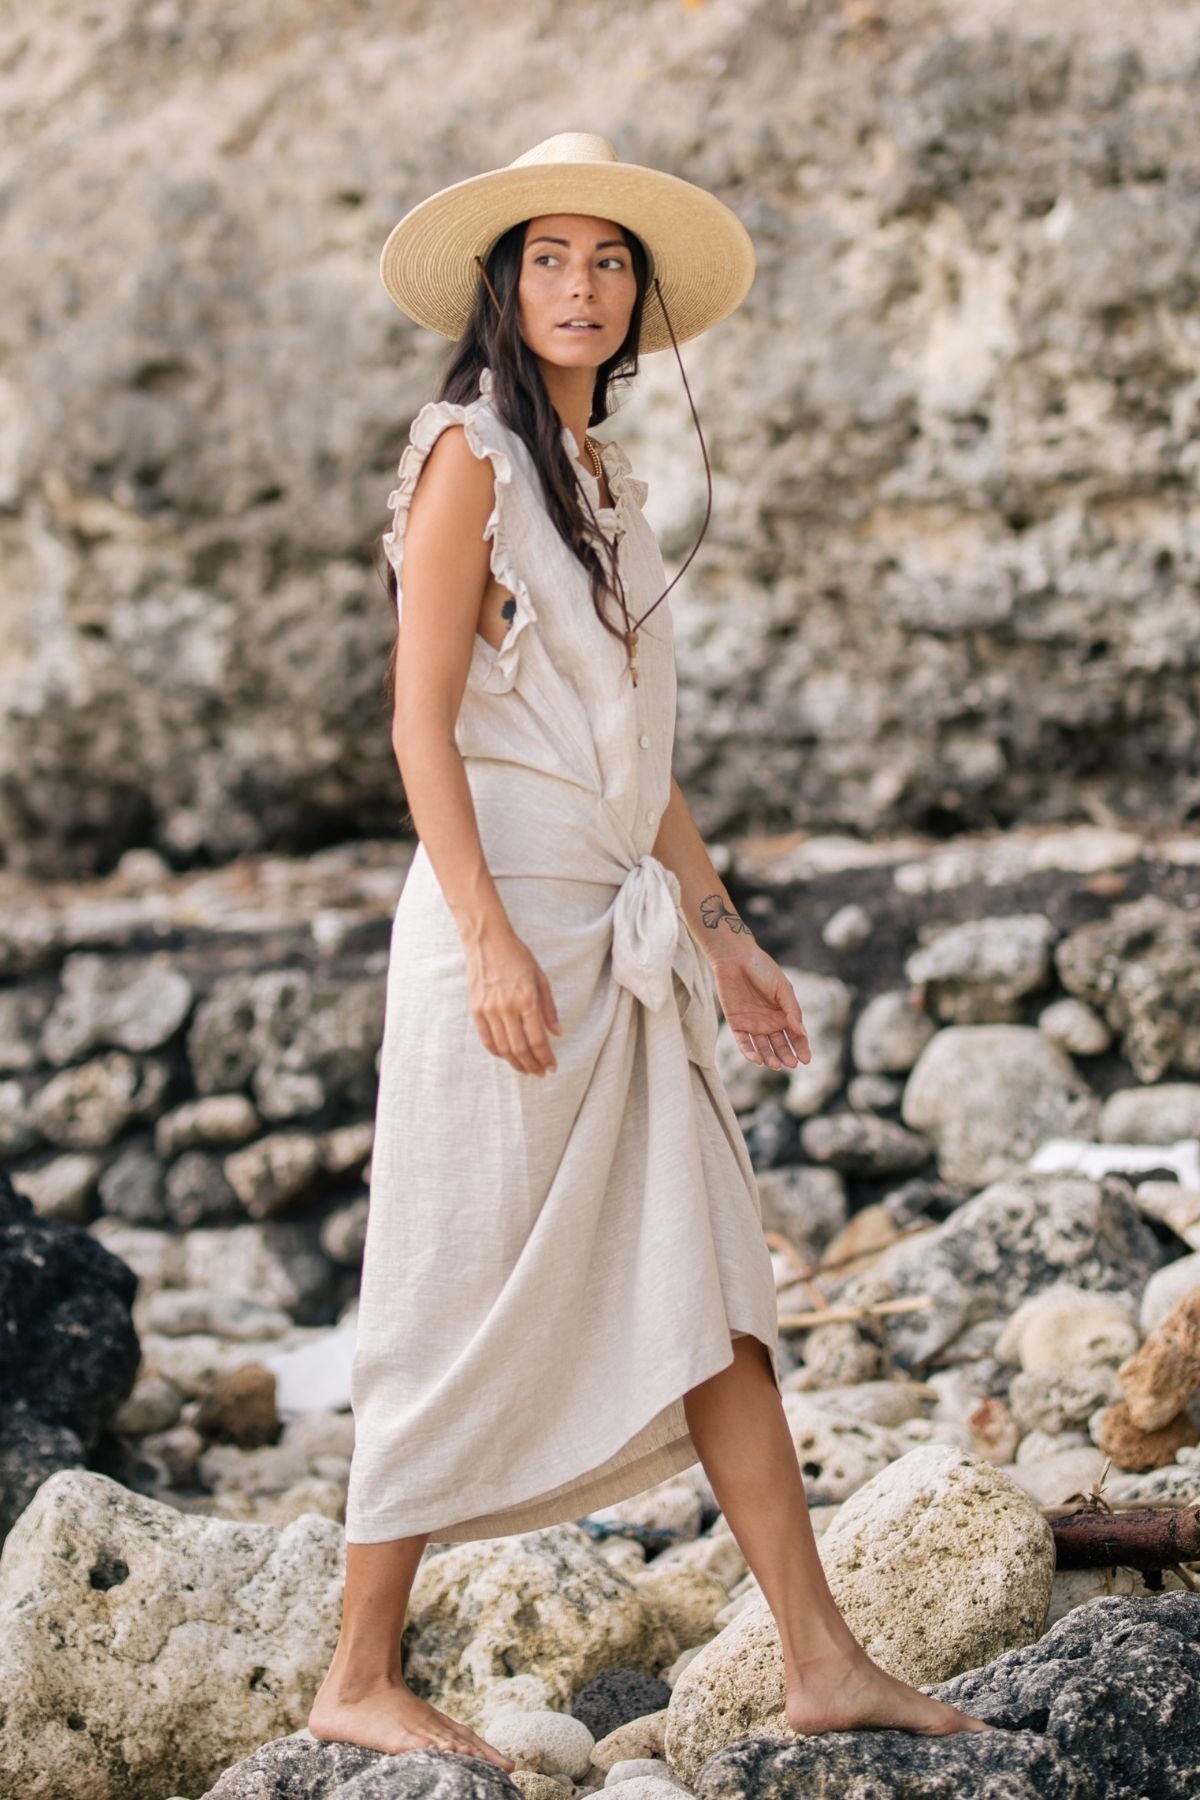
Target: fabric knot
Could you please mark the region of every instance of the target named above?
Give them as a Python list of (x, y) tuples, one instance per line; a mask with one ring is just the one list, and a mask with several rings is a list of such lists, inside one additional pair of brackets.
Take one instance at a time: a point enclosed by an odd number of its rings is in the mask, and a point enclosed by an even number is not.
[(612, 961), (614, 978), (652, 1010), (660, 1010), (672, 995), (674, 977), (678, 974), (687, 995), (679, 1015), (689, 1059), (707, 1068), (714, 1064), (718, 1024), (711, 971), (696, 946), (680, 908), (681, 890), (676, 874), (648, 852), (636, 859), (623, 880), (614, 903)]
[(659, 1009), (670, 995), (673, 966), (681, 923), (677, 908), (681, 893), (677, 876), (653, 855), (644, 854), (633, 864), (618, 891), (613, 914), (613, 971), (616, 978), (654, 1011)]

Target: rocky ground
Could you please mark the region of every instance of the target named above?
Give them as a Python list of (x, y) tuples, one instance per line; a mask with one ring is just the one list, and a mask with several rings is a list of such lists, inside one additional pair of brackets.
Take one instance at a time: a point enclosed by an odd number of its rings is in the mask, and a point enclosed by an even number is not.
[(473, 1723), (518, 1760), (512, 1783), (489, 1765), (421, 1754), (393, 1759), (309, 1740), (303, 1720), (337, 1633), (352, 1429), (346, 1382), (370, 1173), (371, 1113), (388, 929), (407, 851), (376, 844), (171, 878), (151, 855), (129, 856), (110, 879), (48, 890), (5, 875), (0, 893), (0, 1127), (7, 1173), (0, 1198), (0, 1521), (1, 1794), (29, 1800), (231, 1800), (515, 1785), (531, 1800), (631, 1781), (625, 1800), (766, 1795), (1192, 1796), (1200, 1786), (1200, 1562), (1153, 1571), (1058, 1566), (1053, 1510), (1095, 1494), (1111, 1509), (1200, 1503), (1200, 837), (1113, 827), (1046, 828), (949, 842), (739, 839), (715, 851), (744, 914), (792, 973), (813, 1037), (813, 1063), (778, 1074), (748, 1066), (722, 1028), (721, 1065), (753, 1151), (778, 1286), (785, 1401), (831, 1583), (856, 1632), (884, 1665), (1010, 1728), (990, 1739), (923, 1742), (888, 1733), (799, 1741), (782, 1718), (781, 1662), (771, 1617), (700, 1469), (568, 1527), (426, 1551), (404, 1637), (413, 1686)]

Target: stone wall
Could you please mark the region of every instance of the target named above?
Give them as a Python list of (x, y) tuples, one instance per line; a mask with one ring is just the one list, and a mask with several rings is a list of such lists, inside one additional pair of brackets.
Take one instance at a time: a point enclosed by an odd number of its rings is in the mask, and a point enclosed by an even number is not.
[[(391, 616), (373, 557), (409, 419), (434, 389), (446, 345), (400, 317), (377, 281), (378, 251), (394, 219), (425, 194), (566, 127), (602, 129), (626, 160), (651, 162), (710, 186), (740, 212), (759, 248), (758, 278), (740, 314), (682, 352), (711, 450), (716, 502), (706, 542), (675, 593), (681, 679), (679, 765), (704, 828), (954, 829), (1084, 818), (1184, 819), (1200, 801), (1195, 709), (1200, 646), (1195, 487), (1200, 371), (1194, 322), (1200, 197), (1195, 4), (1157, 0), (1143, 9), (826, 0), (524, 8), (363, 6), (337, 19), (308, 0), (269, 16), (231, 0), (195, 9), (118, 0), (91, 16), (52, 0), (0, 22), (4, 386), (0, 438), (0, 856), (44, 876), (106, 870), (130, 846), (153, 845), (175, 866), (398, 832), (403, 816), (382, 683)], [(686, 555), (703, 515), (704, 471), (672, 352), (650, 358), (612, 431), (629, 447), (669, 561)]]

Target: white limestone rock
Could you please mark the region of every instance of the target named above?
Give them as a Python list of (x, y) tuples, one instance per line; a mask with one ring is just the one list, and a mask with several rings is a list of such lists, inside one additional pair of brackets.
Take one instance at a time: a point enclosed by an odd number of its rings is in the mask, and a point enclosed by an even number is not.
[(1036, 1029), (1012, 1023), (951, 1026), (938, 1032), (922, 1052), (906, 1084), (901, 1113), (904, 1124), (931, 1137), (936, 1145), (939, 1170), (945, 1181), (971, 1187), (991, 1182), (1019, 1169), (1044, 1139), (1054, 1136), (1090, 1135), (1098, 1117), (1099, 1103), (1069, 1058)]
[(1038, 1637), (1043, 1628), (1054, 1571), (1053, 1535), (1038, 1508), (1011, 1477), (984, 1460), (944, 1445), (933, 1444), (911, 1451), (852, 1495), (819, 1542), (822, 1561), (838, 1604), (859, 1641), (890, 1672), (918, 1686), (941, 1681)]
[(9, 1533), (0, 1562), (0, 1681), (6, 1717), (0, 1737), (0, 1793), (26, 1800), (156, 1800), (170, 1792), (204, 1793), (225, 1770), (264, 1742), (301, 1727), (337, 1640), (344, 1575), (344, 1535), (337, 1522), (310, 1514), (281, 1529), (184, 1514), (91, 1471), (72, 1469), (51, 1474)]
[(1057, 1283), (1024, 1301), (1012, 1315), (994, 1350), (1000, 1361), (1018, 1363), (1025, 1372), (1071, 1369), (1105, 1363), (1118, 1364), (1135, 1351), (1140, 1341), (1134, 1298), (1126, 1294), (1090, 1292), (1068, 1282)]

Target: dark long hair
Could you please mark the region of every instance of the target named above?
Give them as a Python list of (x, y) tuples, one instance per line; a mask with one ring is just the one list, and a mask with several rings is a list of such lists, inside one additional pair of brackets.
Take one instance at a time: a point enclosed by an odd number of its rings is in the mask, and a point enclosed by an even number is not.
[[(620, 581), (614, 548), (586, 515), (581, 500), (588, 506), (562, 439), (562, 423), (546, 389), (538, 362), (519, 331), (518, 284), (527, 226), (527, 219), (512, 226), (493, 244), (483, 264), (471, 314), (449, 357), (436, 400), (466, 405), (478, 397), (480, 372), (487, 365), (494, 371), (494, 404), (507, 425), (526, 442), (540, 476), (548, 513), (563, 540), (586, 568), (595, 611), (604, 628), (623, 638), (624, 622), (612, 619), (607, 601)], [(613, 354), (597, 367), (588, 429), (610, 416), (615, 389), (638, 374), (638, 347), (649, 275), (649, 257), (639, 237), (622, 225), (636, 280), (636, 295), (625, 337)], [(386, 667), (385, 686), (393, 706), (398, 643), (394, 638)], [(394, 567), (387, 561), (383, 578), (398, 622), (398, 584)]]

